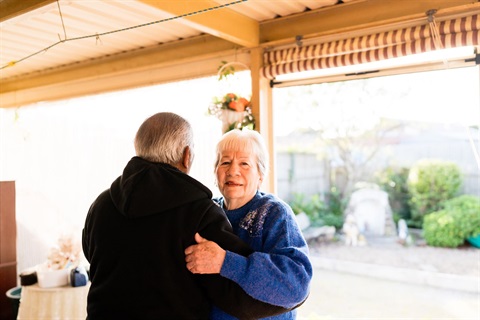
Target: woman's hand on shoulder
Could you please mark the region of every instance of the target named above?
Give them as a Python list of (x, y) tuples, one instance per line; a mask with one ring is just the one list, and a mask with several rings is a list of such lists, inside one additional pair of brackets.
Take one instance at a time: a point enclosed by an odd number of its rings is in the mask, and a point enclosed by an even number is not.
[(201, 237), (197, 232), (195, 235), (196, 245), (192, 245), (185, 249), (185, 256), (186, 266), (189, 271), (196, 274), (219, 274), (226, 255), (226, 251), (222, 249), (219, 245), (214, 242)]

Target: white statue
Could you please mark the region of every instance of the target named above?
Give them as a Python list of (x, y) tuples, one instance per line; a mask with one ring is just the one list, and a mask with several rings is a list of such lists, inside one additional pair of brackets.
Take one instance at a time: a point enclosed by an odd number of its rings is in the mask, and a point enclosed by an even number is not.
[(343, 225), (342, 230), (345, 235), (345, 244), (349, 246), (357, 246), (358, 244), (359, 237), (360, 233), (359, 229), (357, 225), (355, 217), (351, 214), (348, 214), (345, 219), (345, 221)]

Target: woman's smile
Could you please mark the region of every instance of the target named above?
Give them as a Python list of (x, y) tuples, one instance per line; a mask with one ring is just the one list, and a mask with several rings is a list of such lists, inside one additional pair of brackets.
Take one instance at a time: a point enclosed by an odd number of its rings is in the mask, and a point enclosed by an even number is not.
[(232, 187), (237, 186), (243, 186), (243, 184), (231, 181), (227, 181), (225, 184), (228, 186)]

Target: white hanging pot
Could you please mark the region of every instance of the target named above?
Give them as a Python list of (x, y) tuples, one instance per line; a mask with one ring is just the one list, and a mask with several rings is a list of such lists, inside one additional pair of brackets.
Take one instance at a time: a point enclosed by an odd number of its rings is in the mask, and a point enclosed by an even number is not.
[(225, 109), (226, 110), (222, 110), (221, 121), (222, 119), (222, 132), (224, 133), (228, 131), (230, 126), (235, 123), (241, 123), (243, 120), (244, 116), (244, 112), (239, 112), (231, 110)]

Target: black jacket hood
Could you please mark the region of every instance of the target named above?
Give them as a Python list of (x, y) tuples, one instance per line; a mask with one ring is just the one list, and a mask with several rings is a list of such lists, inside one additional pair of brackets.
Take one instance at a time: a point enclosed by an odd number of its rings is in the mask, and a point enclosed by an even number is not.
[(139, 157), (133, 157), (124, 169), (123, 174), (112, 183), (110, 190), (111, 197), (117, 209), (124, 215), (129, 218), (136, 218), (143, 217), (168, 211), (177, 207), (206, 197), (211, 198), (212, 194), (210, 190), (202, 184), (173, 166), (163, 163), (156, 163), (148, 161)]

